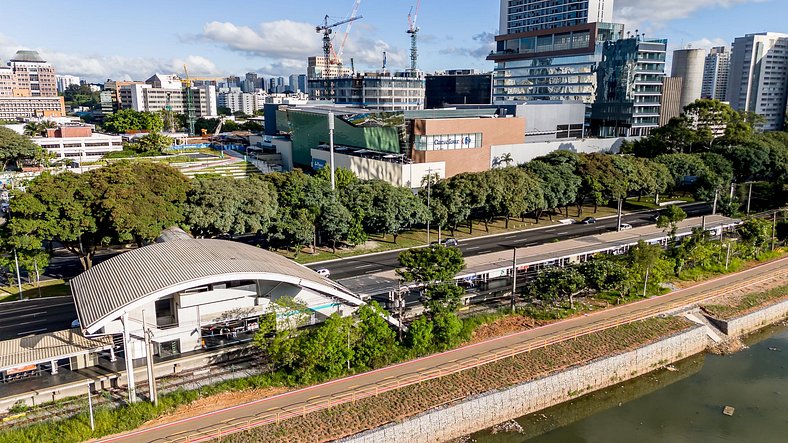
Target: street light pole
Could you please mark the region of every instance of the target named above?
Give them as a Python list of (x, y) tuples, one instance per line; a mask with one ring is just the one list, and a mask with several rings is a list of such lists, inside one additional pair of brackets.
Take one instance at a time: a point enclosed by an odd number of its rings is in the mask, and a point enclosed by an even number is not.
[(748, 216), (750, 214), (750, 210), (752, 193), (752, 188), (753, 182), (749, 182), (749, 187), (747, 205), (747, 210), (746, 212)]
[(23, 295), (21, 283), (21, 277), (19, 264), (16, 247), (14, 250), (14, 252), (15, 266), (17, 278), (17, 282), (19, 293), (19, 297), (21, 301), (23, 299)]
[(427, 200), (428, 214), (427, 223), (426, 242), (428, 246), (430, 243), (430, 220), (432, 215), (431, 208), (431, 180), (432, 182), (431, 168), (429, 168), (427, 172), (428, 172), (427, 179), (428, 177), (428, 184), (427, 182), (428, 187)]
[(517, 248), (513, 248), (513, 256), (512, 277), (513, 281), (512, 282), (511, 308), (512, 313), (516, 312), (515, 311), (516, 303), (516, 291), (517, 285), (516, 287), (517, 279), (517, 264), (516, 260)]
[(776, 232), (776, 228), (777, 210), (775, 210), (773, 214), (772, 236), (771, 241), (771, 250), (773, 251), (775, 248)]
[(332, 191), (335, 190), (335, 170), (334, 147), (334, 113), (329, 111), (328, 116), (329, 142), (330, 158), (330, 179), (331, 187)]

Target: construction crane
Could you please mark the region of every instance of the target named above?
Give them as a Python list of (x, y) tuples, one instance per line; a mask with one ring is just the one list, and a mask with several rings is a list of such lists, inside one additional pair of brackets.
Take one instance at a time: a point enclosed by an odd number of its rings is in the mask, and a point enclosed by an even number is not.
[(417, 61), (418, 57), (417, 42), (417, 35), (420, 29), (416, 25), (421, 0), (417, 0), (415, 11), (412, 6), (408, 16), (408, 30), (406, 31), (411, 37), (411, 49), (410, 54), (411, 64), (410, 71), (417, 71)]
[(195, 135), (195, 128), (196, 116), (194, 102), (194, 97), (193, 93), (191, 80), (189, 76), (188, 71), (186, 64), (183, 65), (185, 77), (185, 81), (183, 81), (184, 89), (184, 94), (186, 98), (186, 110), (187, 120), (189, 128), (189, 135)]
[(334, 54), (331, 36), (334, 28), (344, 24), (348, 24), (362, 18), (362, 16), (353, 16), (335, 23), (329, 24), (329, 16), (326, 14), (322, 25), (316, 26), (316, 33), (323, 33), (323, 50), (325, 58), (329, 61), (333, 60), (332, 54)]
[[(342, 57), (344, 50), (350, 31), (352, 27), (353, 21), (347, 23), (342, 41), (340, 45), (339, 49), (333, 56), (331, 63), (339, 65), (342, 65)], [(351, 13), (348, 17), (356, 17), (360, 6), (361, 0), (355, 0)], [(361, 19), (361, 16), (357, 17)]]

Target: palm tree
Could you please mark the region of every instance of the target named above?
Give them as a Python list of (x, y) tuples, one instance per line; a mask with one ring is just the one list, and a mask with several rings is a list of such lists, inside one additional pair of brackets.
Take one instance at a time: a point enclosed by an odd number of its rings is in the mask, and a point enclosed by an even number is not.
[(506, 153), (501, 156), (499, 161), (500, 163), (504, 163), (507, 167), (511, 165), (510, 164), (514, 162), (514, 160), (511, 153)]
[(40, 131), (39, 123), (35, 122), (28, 122), (24, 127), (24, 135), (31, 136), (35, 136), (39, 135)]

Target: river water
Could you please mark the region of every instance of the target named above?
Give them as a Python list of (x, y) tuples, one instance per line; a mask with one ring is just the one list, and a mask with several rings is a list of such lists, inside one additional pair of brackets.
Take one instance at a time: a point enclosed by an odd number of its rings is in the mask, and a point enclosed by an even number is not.
[[(487, 430), (472, 435), (464, 441), (483, 443), (501, 443), (634, 442), (638, 443), (665, 442), (675, 443), (682, 442), (788, 442), (788, 325), (770, 327), (744, 341), (750, 348), (729, 356), (699, 355), (675, 364), (676, 372), (662, 369), (638, 378), (516, 420), (521, 429), (502, 431)], [(734, 416), (723, 415), (722, 411), (727, 404), (735, 408)], [(496, 428), (519, 428), (511, 423)]]

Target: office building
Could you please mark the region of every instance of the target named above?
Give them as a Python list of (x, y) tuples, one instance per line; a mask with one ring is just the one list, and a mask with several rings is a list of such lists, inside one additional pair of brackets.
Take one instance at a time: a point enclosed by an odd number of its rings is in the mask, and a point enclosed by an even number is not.
[(308, 78), (306, 74), (300, 74), (297, 78), (297, 90), (293, 92), (298, 92), (308, 94), (309, 90), (308, 89)]
[(5, 96), (0, 98), (0, 120), (14, 120), (20, 118), (43, 117), (65, 117), (66, 114), (64, 100), (62, 96), (41, 97), (11, 97)]
[(245, 79), (243, 83), (243, 92), (249, 93), (253, 93), (257, 87), (259, 83), (258, 76), (256, 73), (250, 72), (245, 74)]
[[(5, 68), (0, 68), (0, 83), (6, 83), (0, 86), (0, 96), (33, 97), (50, 97), (57, 96), (57, 85), (55, 69), (40, 56), (36, 51), (20, 50), (12, 58)], [(8, 95), (8, 83), (9, 79), (11, 88)]]
[(70, 86), (74, 85), (79, 86), (80, 84), (80, 79), (78, 76), (68, 75), (55, 75), (56, 79), (57, 91), (59, 93), (64, 93)]
[[(157, 112), (163, 110), (170, 110), (176, 113), (184, 114), (188, 111), (187, 95), (181, 81), (177, 76), (156, 74), (143, 83), (136, 83), (128, 82), (119, 87), (119, 104), (121, 109), (133, 109), (137, 111)], [(200, 86), (192, 86), (193, 103), (196, 117), (208, 117), (217, 115), (216, 88), (210, 84)]]
[(767, 131), (780, 130), (784, 128), (786, 111), (786, 98), (788, 94), (788, 34), (768, 32), (764, 33), (752, 34), (734, 39), (726, 97), (731, 106), (737, 111), (754, 112), (764, 117), (765, 121), (760, 129)]
[(671, 77), (677, 77), (682, 79), (682, 83), (680, 101), (680, 109), (684, 109), (688, 105), (701, 98), (706, 51), (699, 48), (690, 48), (673, 51), (673, 56), (671, 73)]
[(519, 102), (539, 100), (559, 101), (564, 100), (592, 103), (595, 97), (596, 83), (595, 69), (601, 58), (602, 45), (605, 41), (616, 40), (623, 36), (623, 25), (611, 23), (613, 0), (567, 0), (558, 2), (549, 0), (501, 0), (500, 23), (500, 35), (496, 36), (496, 49), (486, 58), (495, 62), (493, 93), (493, 102)]
[(93, 133), (91, 125), (66, 125), (55, 128), (48, 129), (45, 137), (33, 137), (31, 140), (52, 154), (55, 162), (68, 160), (80, 163), (100, 160), (106, 154), (123, 150), (123, 141), (121, 136), (114, 136), (103, 134)]
[(425, 92), (425, 78), (423, 73), (419, 71), (413, 71), (393, 72), (385, 71), (381, 72), (360, 73), (353, 76), (309, 79), (309, 98), (315, 100), (330, 100), (337, 104), (387, 111), (417, 110), (424, 108)]
[(482, 105), (491, 103), (492, 83), (492, 73), (477, 74), (472, 70), (464, 70), (462, 71), (448, 71), (425, 76), (425, 107), (429, 109), (459, 105)]
[(513, 34), (581, 25), (589, 23), (612, 21), (613, 0), (501, 0), (500, 7), (500, 24), (499, 29), (507, 34)]
[(228, 76), (226, 80), (228, 87), (241, 87), (241, 81), (240, 77), (236, 76)]
[(703, 80), (703, 84), (701, 94), (701, 98), (714, 99), (722, 101), (726, 101), (726, 94), (730, 65), (730, 54), (725, 47), (713, 47), (705, 58)]
[(670, 76), (663, 79), (661, 99), (660, 116), (659, 125), (664, 126), (673, 118), (681, 115), (683, 111), (681, 104), (682, 94), (682, 88), (683, 78)]
[(598, 68), (598, 85), (597, 96), (592, 108), (591, 119), (592, 134), (602, 137), (647, 136), (651, 130), (659, 126), (662, 88), (664, 75), (667, 40), (647, 40), (640, 37), (633, 37), (611, 42), (605, 42), (602, 59)]

